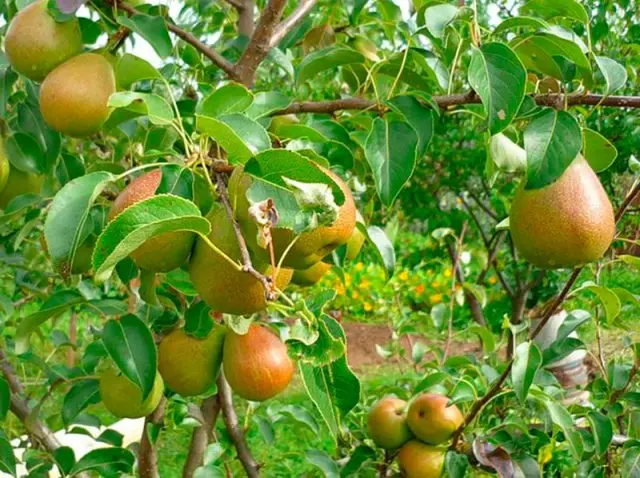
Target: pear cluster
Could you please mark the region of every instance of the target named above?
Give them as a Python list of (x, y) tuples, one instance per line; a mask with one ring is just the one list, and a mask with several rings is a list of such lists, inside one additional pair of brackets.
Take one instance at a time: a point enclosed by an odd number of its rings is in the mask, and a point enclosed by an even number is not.
[(106, 408), (116, 416), (124, 418), (139, 418), (150, 414), (158, 405), (163, 395), (165, 386), (171, 391), (186, 397), (190, 397), (204, 394), (212, 388), (222, 369), (233, 391), (242, 398), (253, 401), (264, 401), (284, 391), (293, 378), (294, 366), (288, 355), (286, 345), (264, 325), (252, 324), (246, 334), (240, 335), (224, 326), (216, 325), (204, 339), (189, 335), (182, 329), (176, 329), (163, 338), (158, 348), (158, 371), (152, 392), (143, 400), (141, 391), (129, 379), (108, 368), (100, 377), (101, 398)]
[(392, 396), (385, 397), (372, 406), (367, 417), (367, 428), (369, 436), (377, 446), (386, 450), (399, 450), (397, 457), (400, 468), (407, 478), (436, 478), (441, 475), (445, 459), (446, 449), (444, 445), (464, 422), (464, 417), (456, 405), (448, 405), (449, 399), (445, 396), (434, 393), (423, 393), (412, 400), (410, 404), (405, 401)]
[(6, 54), (10, 64), (17, 71), (31, 80), (42, 83), (40, 89), (40, 108), (45, 122), (53, 129), (63, 134), (75, 137), (82, 137), (91, 135), (98, 131), (109, 115), (108, 99), (116, 90), (115, 76), (112, 65), (105, 55), (94, 53), (84, 53), (78, 18), (58, 23), (48, 11), (46, 0), (38, 0), (20, 11), (12, 20), (7, 30), (5, 41)]

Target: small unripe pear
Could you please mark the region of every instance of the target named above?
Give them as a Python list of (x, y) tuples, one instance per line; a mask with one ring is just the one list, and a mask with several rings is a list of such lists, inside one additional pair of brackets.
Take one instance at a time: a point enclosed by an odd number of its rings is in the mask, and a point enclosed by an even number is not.
[(112, 65), (104, 56), (93, 53), (87, 53), (75, 57), (65, 62), (50, 73), (42, 84), (40, 94), (40, 101), (41, 111), (46, 122), (51, 128), (61, 133), (75, 137), (81, 137), (95, 134), (110, 115), (108, 104), (109, 97), (116, 91), (115, 77)]
[(0, 192), (0, 209), (4, 209), (15, 197), (29, 193), (38, 194), (40, 191), (45, 177), (28, 172), (24, 172), (14, 167), (9, 167), (9, 174), (5, 186)]
[(5, 41), (5, 51), (10, 64), (15, 70), (34, 81), (41, 81), (56, 67), (72, 57), (81, 53), (83, 46), (79, 23), (76, 18), (60, 23), (55, 20), (47, 11), (47, 0), (37, 0), (21, 10), (12, 20), (7, 30)]
[(142, 391), (132, 382), (128, 378), (112, 369), (109, 369), (102, 374), (99, 385), (101, 398), (106, 408), (117, 417), (124, 418), (139, 418), (144, 417), (152, 413), (158, 405), (162, 398), (164, 390), (164, 385), (160, 374), (156, 373), (154, 384), (151, 392), (144, 401), (142, 398)]

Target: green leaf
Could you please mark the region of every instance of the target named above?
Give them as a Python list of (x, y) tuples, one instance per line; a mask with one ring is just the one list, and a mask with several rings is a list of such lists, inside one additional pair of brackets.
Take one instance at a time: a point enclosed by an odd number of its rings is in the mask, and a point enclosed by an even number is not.
[(300, 84), (321, 72), (340, 66), (357, 63), (364, 63), (365, 58), (359, 51), (344, 47), (332, 47), (314, 52), (306, 56), (302, 61), (299, 67), (297, 82)]
[(597, 411), (591, 411), (587, 416), (589, 421), (596, 448), (596, 452), (601, 456), (605, 454), (613, 438), (613, 425), (610, 418)]
[(305, 452), (305, 456), (308, 462), (321, 470), (323, 475), (327, 478), (339, 478), (340, 476), (339, 468), (336, 462), (325, 452), (321, 450), (309, 450)]
[(159, 16), (152, 16), (138, 13), (130, 17), (124, 16), (117, 16), (118, 23), (128, 28), (141, 36), (148, 41), (161, 58), (166, 58), (172, 54), (173, 48), (165, 20)]
[(116, 77), (119, 88), (126, 90), (130, 88), (136, 82), (144, 80), (149, 80), (162, 79), (162, 75), (149, 63), (145, 60), (129, 53), (125, 53), (118, 61), (116, 65)]
[(278, 410), (278, 413), (289, 417), (298, 423), (306, 426), (316, 435), (320, 433), (320, 427), (315, 418), (305, 407), (297, 405), (286, 405)]
[(141, 299), (146, 303), (152, 306), (161, 306), (157, 295), (156, 286), (156, 273), (152, 271), (141, 269), (140, 280), (139, 294)]
[(76, 250), (86, 238), (85, 231), (91, 208), (98, 197), (106, 187), (115, 180), (115, 176), (110, 173), (102, 171), (88, 174), (75, 179), (66, 184), (55, 196), (50, 207), (44, 226), (44, 231), (49, 253), (54, 263), (60, 269), (63, 276), (68, 276), (71, 271), (71, 266)]
[(622, 307), (621, 302), (617, 295), (611, 289), (597, 285), (592, 282), (587, 282), (580, 287), (574, 290), (570, 295), (574, 295), (582, 291), (590, 291), (596, 295), (604, 307), (606, 319), (608, 324), (612, 324), (615, 319), (619, 314)]
[(17, 464), (15, 456), (13, 452), (13, 448), (11, 444), (5, 434), (1, 429), (0, 432), (0, 472), (7, 473), (12, 476), (17, 477)]
[(545, 399), (544, 404), (549, 414), (552, 421), (561, 428), (570, 447), (572, 453), (575, 459), (580, 460), (583, 453), (584, 447), (580, 433), (576, 429), (573, 419), (571, 415), (564, 406), (551, 399)]
[(221, 148), (225, 150), (231, 163), (240, 164), (246, 163), (252, 156), (258, 152), (271, 147), (271, 143), (265, 129), (259, 124), (242, 115), (226, 115), (217, 119), (205, 116), (196, 115), (196, 129), (200, 132), (209, 136), (217, 142)]
[(214, 322), (210, 315), (211, 309), (203, 300), (190, 306), (185, 315), (185, 321), (184, 330), (186, 334), (199, 339), (205, 339), (214, 327)]
[(468, 328), (469, 332), (476, 334), (481, 339), (484, 353), (489, 354), (495, 351), (496, 347), (495, 339), (493, 334), (486, 326), (473, 325)]
[(518, 399), (524, 404), (535, 375), (542, 364), (542, 355), (539, 349), (535, 343), (528, 341), (518, 345), (515, 352), (513, 368), (511, 373), (514, 390)]
[(570, 18), (587, 25), (589, 22), (589, 17), (586, 10), (582, 4), (575, 0), (531, 0), (520, 8), (519, 13), (524, 14), (533, 13), (547, 19), (558, 17)]
[(638, 257), (630, 255), (621, 255), (617, 257), (619, 258), (618, 259), (625, 263), (630, 265), (640, 270), (640, 257)]
[(367, 463), (374, 461), (377, 455), (374, 449), (365, 445), (358, 445), (352, 453), (348, 461), (341, 470), (340, 475), (343, 478), (347, 478), (353, 476), (358, 476), (359, 473)]
[(19, 76), (10, 68), (8, 67), (0, 68), (0, 117), (5, 118), (7, 114), (7, 109), (8, 99), (12, 91), (13, 84), (15, 83)]
[(253, 94), (242, 85), (237, 83), (229, 83), (216, 90), (204, 99), (197, 107), (196, 112), (199, 115), (216, 118), (216, 117), (227, 114), (243, 113), (250, 107), (253, 102)]
[(480, 97), (487, 112), (488, 128), (492, 135), (502, 132), (512, 121), (518, 112), (524, 98), (526, 81), (526, 70), (516, 55), (507, 45), (500, 43), (487, 43), (474, 50), (469, 68), (468, 79), (471, 86)]
[(210, 230), (210, 223), (202, 217), (199, 209), (193, 202), (171, 195), (157, 195), (139, 202), (128, 208), (109, 223), (97, 240), (93, 256), (93, 268), (95, 272), (94, 276), (97, 281), (104, 281), (109, 277), (117, 264), (149, 239), (166, 232), (181, 231), (190, 231), (206, 236)]
[(446, 28), (456, 17), (458, 11), (458, 7), (448, 4), (440, 4), (431, 6), (425, 9), (423, 14), (424, 24), (430, 34), (436, 38), (441, 39), (444, 37)]
[(466, 455), (451, 450), (447, 452), (445, 460), (445, 465), (447, 473), (450, 478), (464, 478), (469, 467), (469, 461)]
[(624, 452), (622, 460), (623, 461), (622, 465), (621, 476), (632, 478), (636, 478), (640, 476), (640, 446), (634, 446), (626, 449)]
[(133, 473), (133, 465), (136, 457), (128, 450), (121, 448), (102, 448), (91, 451), (81, 458), (73, 467), (70, 472), (70, 475), (76, 475), (83, 472), (94, 471), (103, 476), (121, 476)]
[(544, 187), (552, 183), (560, 177), (577, 156), (582, 146), (582, 138), (580, 126), (572, 115), (564, 111), (558, 111), (548, 108), (531, 122), (524, 133), (524, 142), (528, 165), (526, 189), (535, 189)]
[(490, 137), (488, 148), (488, 155), (495, 165), (500, 169), (506, 172), (520, 172), (526, 171), (527, 164), (526, 151), (510, 139), (505, 135), (500, 133)]
[(366, 227), (358, 222), (357, 228), (364, 233), (368, 240), (375, 246), (376, 256), (380, 263), (384, 266), (385, 276), (387, 280), (393, 275), (395, 269), (396, 261), (395, 251), (393, 245), (387, 236), (384, 230), (377, 226), (372, 226)]
[(276, 91), (268, 91), (266, 92), (260, 92), (255, 94), (251, 106), (244, 112), (248, 117), (254, 120), (265, 117), (276, 111), (282, 110), (289, 106), (292, 102), (291, 98), (283, 94)]
[(372, 170), (378, 195), (384, 205), (391, 206), (398, 195), (413, 173), (415, 167), (418, 142), (418, 137), (414, 129), (406, 122), (377, 118), (374, 122), (365, 144), (365, 156)]
[(21, 132), (17, 132), (7, 138), (5, 144), (6, 154), (10, 161), (11, 165), (22, 171), (38, 174), (42, 174), (47, 170), (46, 158), (41, 146), (37, 140), (29, 134)]
[(548, 28), (549, 24), (543, 20), (535, 17), (525, 16), (514, 17), (508, 18), (500, 23), (493, 32), (493, 35), (498, 35), (514, 29), (529, 28), (536, 30), (541, 29)]
[(581, 325), (590, 320), (591, 314), (587, 311), (578, 309), (570, 312), (565, 318), (559, 328), (556, 337), (555, 341), (560, 341), (565, 339)]
[(16, 343), (16, 353), (21, 354), (27, 351), (29, 347), (29, 339), (32, 333), (44, 322), (59, 315), (72, 307), (85, 301), (84, 297), (76, 290), (64, 290), (55, 293), (43, 302), (38, 312), (29, 315), (21, 319), (16, 331), (15, 339)]
[(418, 137), (418, 145), (417, 154), (420, 158), (425, 155), (434, 131), (435, 113), (432, 109), (421, 104), (415, 96), (397, 96), (387, 102), (390, 108), (404, 117), (407, 122), (414, 130)]
[(556, 340), (547, 348), (543, 351), (543, 367), (561, 360), (568, 356), (575, 351), (586, 348), (585, 344), (580, 339), (569, 337), (560, 340)]
[(604, 93), (606, 97), (621, 88), (626, 84), (628, 77), (625, 67), (616, 61), (610, 58), (602, 56), (595, 56), (596, 63), (605, 80), (606, 86)]
[(76, 461), (74, 450), (70, 447), (66, 446), (62, 446), (53, 451), (53, 457), (57, 466), (64, 475), (63, 476), (67, 475), (69, 473)]
[(7, 382), (3, 377), (0, 377), (0, 421), (3, 421), (5, 419), (10, 407), (11, 391)]
[(108, 353), (119, 369), (127, 378), (141, 389), (145, 400), (153, 389), (157, 371), (157, 353), (152, 334), (147, 325), (131, 313), (118, 320), (109, 320), (105, 326), (102, 337), (103, 342)]
[(584, 157), (595, 172), (600, 172), (606, 170), (614, 162), (618, 155), (618, 152), (614, 145), (599, 133), (588, 128), (582, 128), (583, 138), (582, 153)]
[(69, 426), (78, 415), (89, 406), (100, 402), (99, 380), (93, 379), (88, 379), (74, 383), (64, 398), (62, 409), (62, 418), (65, 426)]
[(56, 166), (55, 171), (55, 175), (62, 187), (63, 186), (72, 180), (85, 175), (85, 168), (81, 157), (64, 153), (63, 154)]
[(108, 102), (109, 107), (126, 109), (140, 115), (146, 115), (153, 124), (160, 125), (170, 125), (174, 119), (174, 114), (170, 105), (161, 97), (155, 94), (125, 91), (112, 94)]

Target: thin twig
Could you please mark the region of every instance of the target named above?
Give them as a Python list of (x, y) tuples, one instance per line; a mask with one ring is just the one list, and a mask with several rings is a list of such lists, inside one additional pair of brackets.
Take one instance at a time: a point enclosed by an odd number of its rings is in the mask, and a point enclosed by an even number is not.
[(289, 32), (299, 24), (316, 4), (318, 0), (302, 0), (293, 12), (283, 21), (278, 25), (270, 40), (269, 45), (272, 48), (276, 47)]
[(187, 459), (183, 469), (183, 478), (192, 478), (197, 468), (203, 465), (204, 457), (208, 444), (213, 440), (213, 431), (221, 406), (218, 394), (204, 399), (200, 408), (204, 419), (204, 423), (193, 431)]
[(238, 10), (242, 10), (244, 9), (244, 5), (242, 1), (240, 0), (225, 0), (226, 2), (227, 3)]
[(256, 28), (247, 47), (233, 69), (236, 75), (238, 80), (247, 86), (252, 86), (254, 82), (255, 73), (258, 67), (270, 51), (270, 42), (276, 28), (286, 6), (287, 0), (269, 0), (264, 9), (261, 15)]
[[(465, 299), (465, 302), (468, 306), (475, 321), (481, 326), (485, 326), (486, 322), (482, 308), (482, 306), (476, 296), (471, 292), (465, 288), (463, 291)], [(458, 264), (454, 271), (457, 276), (458, 282), (464, 287), (466, 280), (463, 270), (459, 263)], [(450, 243), (447, 243), (447, 250), (452, 263), (454, 262), (455, 253), (454, 248)]]
[(224, 423), (230, 438), (237, 452), (238, 458), (242, 464), (248, 477), (251, 478), (256, 478), (260, 476), (259, 469), (260, 467), (254, 458), (246, 442), (243, 430), (239, 424), (237, 415), (233, 406), (232, 393), (229, 385), (221, 372), (217, 382), (218, 391)]
[(219, 173), (215, 173), (217, 187), (220, 198), (224, 206), (228, 216), (231, 222), (237, 239), (243, 264), (243, 271), (250, 274), (261, 282), (264, 288), (267, 301), (272, 301), (276, 299), (278, 295), (275, 289), (274, 284), (271, 278), (257, 271), (253, 266), (248, 247), (239, 224), (235, 218), (232, 205), (229, 200), (224, 175)]
[(464, 238), (467, 230), (468, 223), (466, 220), (463, 224), (459, 237), (457, 238), (453, 256), (453, 263), (450, 294), (449, 314), (448, 323), (447, 337), (444, 348), (442, 362), (444, 364), (448, 356), (453, 336), (453, 321), (455, 306), (455, 297), (457, 273), (456, 272), (459, 267), (460, 260)]
[(140, 478), (155, 478), (159, 477), (157, 466), (158, 462), (157, 452), (155, 442), (152, 442), (149, 428), (161, 425), (163, 423), (167, 401), (163, 396), (161, 401), (154, 411), (150, 415), (145, 418), (144, 426), (138, 454), (138, 469)]

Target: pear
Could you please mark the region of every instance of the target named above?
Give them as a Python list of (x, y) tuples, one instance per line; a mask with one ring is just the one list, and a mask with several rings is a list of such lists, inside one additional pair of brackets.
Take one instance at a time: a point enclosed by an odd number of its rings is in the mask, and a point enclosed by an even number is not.
[(526, 189), (523, 184), (518, 189), (513, 200), (510, 213), (510, 227), (513, 241), (521, 256), (536, 266), (546, 269), (574, 267), (600, 259), (609, 247), (615, 235), (615, 219), (612, 205), (597, 176), (583, 157), (579, 154), (557, 181), (538, 189)]
[(14, 167), (10, 167), (7, 180), (5, 186), (0, 192), (0, 209), (5, 209), (12, 200), (16, 197), (24, 194), (31, 193), (36, 194), (40, 193), (41, 188), (44, 182), (44, 176), (22, 171)]
[(3, 142), (2, 138), (0, 136), (0, 194), (7, 184), (10, 172), (10, 165), (9, 161)]
[(115, 77), (112, 65), (103, 55), (92, 53), (85, 53), (69, 60), (59, 66), (48, 75), (42, 85), (40, 93), (40, 103), (41, 111), (46, 122), (52, 129), (64, 134), (75, 137), (81, 137), (88, 136), (98, 131), (111, 112), (107, 106), (109, 97), (116, 91)]
[(72, 57), (81, 53), (83, 47), (81, 33), (77, 17), (59, 24), (47, 11), (47, 0), (38, 0), (19, 11), (8, 27), (5, 39), (5, 51), (10, 64), (15, 70), (34, 81), (41, 81), (56, 67)]

